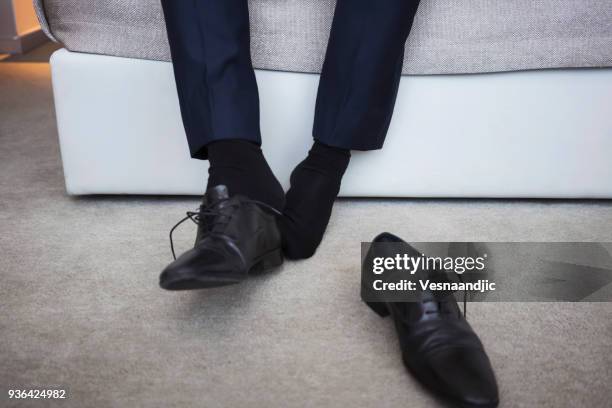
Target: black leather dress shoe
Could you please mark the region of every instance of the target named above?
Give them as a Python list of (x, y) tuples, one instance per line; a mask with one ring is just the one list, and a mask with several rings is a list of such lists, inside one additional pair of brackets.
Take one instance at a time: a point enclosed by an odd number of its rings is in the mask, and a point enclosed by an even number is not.
[(265, 204), (240, 195), (230, 196), (225, 186), (217, 186), (208, 190), (199, 211), (195, 212), (188, 212), (186, 217), (173, 227), (171, 234), (171, 246), (173, 255), (172, 231), (185, 220), (190, 219), (199, 225), (194, 248), (186, 252), (165, 268), (160, 277), (160, 287), (169, 290), (181, 290), (196, 289), (236, 284), (246, 279), (249, 273), (264, 270), (281, 265), (283, 261), (280, 233), (277, 224), (278, 211)]
[[(391, 315), (394, 321), (398, 335), (404, 363), (414, 376), (425, 386), (441, 397), (460, 407), (497, 407), (499, 400), (496, 379), (487, 355), (481, 342), (461, 312), (452, 293), (442, 297), (429, 291), (424, 291), (419, 302), (366, 302), (370, 308), (383, 317)], [(401, 243), (403, 252), (412, 257), (421, 257), (420, 253), (399, 238), (389, 233), (384, 233), (375, 238), (374, 242), (388, 242)], [(392, 248), (393, 254), (384, 255), (385, 246), (372, 246), (364, 261), (370, 265), (374, 257), (394, 256), (397, 251), (397, 245)], [(362, 286), (362, 297), (368, 289)], [(416, 273), (421, 274), (420, 279), (425, 272), (421, 270)]]

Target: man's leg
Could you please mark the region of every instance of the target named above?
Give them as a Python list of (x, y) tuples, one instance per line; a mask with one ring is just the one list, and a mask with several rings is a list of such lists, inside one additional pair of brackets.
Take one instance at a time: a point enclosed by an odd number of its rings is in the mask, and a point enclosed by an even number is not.
[(250, 55), (250, 38), (248, 0), (162, 0), (182, 116), (192, 157), (210, 160), (209, 187), (221, 184), (226, 184), (232, 194), (243, 194), (255, 199), (260, 200), (280, 209), (284, 203), (284, 194), (280, 185), (272, 173), (260, 150), (259, 107), (258, 91)]
[(316, 108), (313, 135), (316, 140), (330, 146), (356, 150), (371, 150), (381, 148), (391, 119), (402, 69), (405, 43), (409, 33), (419, 4), (419, 0), (389, 0), (373, 2), (366, 0), (338, 0), (326, 57), (320, 82)]
[(318, 92), (313, 133), (315, 143), (308, 156), (293, 172), (282, 224), (285, 254), (293, 258), (303, 258), (311, 256), (319, 244), (328, 223), (334, 201), (339, 191), (341, 180), (350, 160), (350, 150), (371, 150), (381, 148), (391, 119), (402, 69), (405, 44), (420, 0), (338, 0)]
[(240, 283), (252, 272), (275, 267), (282, 263), (281, 239), (275, 209), (283, 209), (284, 193), (265, 160), (260, 148), (259, 111), (258, 91), (250, 56), (248, 0), (162, 0), (182, 115), (192, 157), (210, 161), (208, 187), (199, 211), (190, 213), (180, 222), (190, 219), (199, 225), (194, 247), (184, 253), (164, 269), (160, 277), (160, 287), (171, 290), (196, 289)]

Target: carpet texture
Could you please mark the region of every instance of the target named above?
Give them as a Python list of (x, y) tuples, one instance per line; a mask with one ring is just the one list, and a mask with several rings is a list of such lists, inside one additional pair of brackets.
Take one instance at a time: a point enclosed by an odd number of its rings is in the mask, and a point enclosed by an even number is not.
[[(244, 285), (197, 292), (167, 293), (157, 287), (158, 272), (171, 260), (166, 233), (185, 210), (196, 208), (197, 198), (147, 197), (103, 197), (73, 198), (65, 196), (54, 116), (48, 64), (0, 63), (0, 71), (0, 357), (0, 406), (117, 407), (165, 407), (182, 406), (227, 407), (431, 407), (439, 404), (408, 375), (401, 362), (391, 320), (379, 318), (358, 300), (360, 243), (387, 229), (411, 241), (612, 241), (612, 202), (457, 200), (343, 200), (337, 203), (329, 230), (317, 255), (310, 260), (286, 263), (281, 269), (251, 279)], [(612, 303), (481, 303), (469, 305), (468, 317), (485, 344), (498, 376), (503, 407), (608, 407), (612, 392)], [(6, 389), (52, 386), (68, 388), (67, 401), (8, 401)], [(178, 233), (178, 248), (189, 247), (195, 228), (186, 226)]]

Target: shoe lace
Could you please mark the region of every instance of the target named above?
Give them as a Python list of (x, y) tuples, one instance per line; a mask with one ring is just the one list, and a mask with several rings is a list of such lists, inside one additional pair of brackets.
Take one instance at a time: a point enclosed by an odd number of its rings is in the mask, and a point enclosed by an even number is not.
[[(467, 291), (464, 290), (463, 295), (463, 317), (466, 318), (467, 318)], [(458, 279), (462, 282), (460, 283), (465, 283), (463, 278), (461, 274), (457, 274)]]
[[(448, 301), (444, 299), (445, 300), (438, 300), (430, 299), (424, 303), (435, 302), (437, 305), (437, 310), (429, 310), (424, 313), (429, 314), (436, 313), (445, 314), (450, 314), (451, 310), (447, 307)], [(464, 291), (463, 296), (463, 312), (459, 311), (459, 316), (463, 315), (464, 318), (467, 318), (467, 293), (468, 292)], [(464, 281), (461, 275), (457, 275), (460, 281), (464, 284)], [(453, 296), (453, 294), (449, 294), (448, 296)]]
[[(223, 213), (222, 209), (237, 207), (239, 203), (231, 204), (227, 206), (221, 207), (220, 204), (229, 200), (229, 198), (225, 198), (208, 205), (201, 205), (196, 211), (187, 211), (186, 216), (176, 223), (171, 229), (169, 233), (170, 247), (174, 261), (177, 259), (173, 237), (174, 231), (182, 224), (189, 219), (198, 226), (203, 226), (206, 230), (210, 231), (217, 225), (226, 225), (231, 219), (233, 215)], [(264, 207), (271, 211), (277, 215), (282, 215), (282, 213), (268, 204), (257, 200), (248, 199), (241, 201), (243, 203), (256, 204)]]

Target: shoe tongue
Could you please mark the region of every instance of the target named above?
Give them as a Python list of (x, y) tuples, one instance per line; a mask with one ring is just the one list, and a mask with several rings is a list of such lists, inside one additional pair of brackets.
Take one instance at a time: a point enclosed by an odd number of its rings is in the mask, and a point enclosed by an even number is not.
[(210, 205), (222, 200), (229, 199), (229, 193), (227, 187), (224, 185), (218, 185), (208, 189), (204, 197), (204, 201), (205, 205)]

